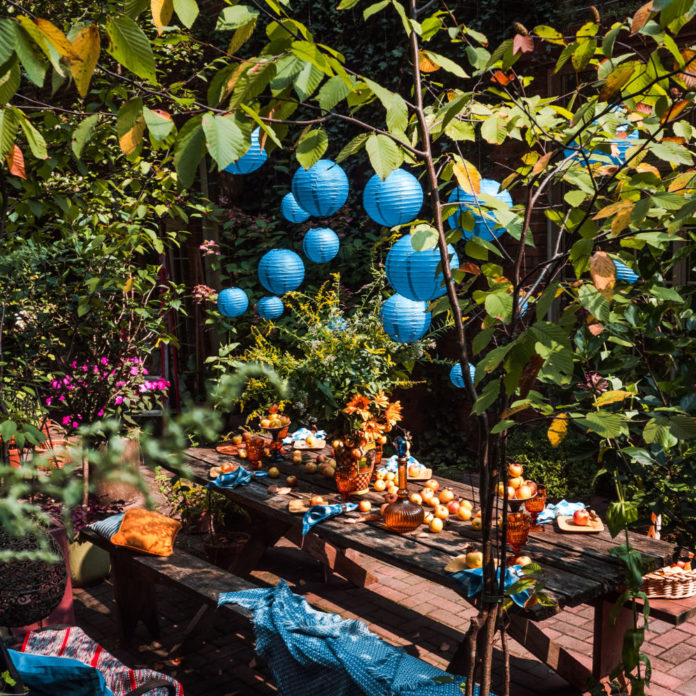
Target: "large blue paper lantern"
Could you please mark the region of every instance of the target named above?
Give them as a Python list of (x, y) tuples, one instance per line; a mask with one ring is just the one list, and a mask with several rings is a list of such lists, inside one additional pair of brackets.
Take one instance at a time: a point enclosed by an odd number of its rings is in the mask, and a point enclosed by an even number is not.
[(272, 320), (279, 318), (283, 313), (284, 309), (284, 305), (281, 299), (276, 296), (268, 296), (260, 299), (257, 304), (257, 312), (263, 319)]
[(427, 302), (413, 301), (399, 294), (395, 294), (385, 301), (381, 309), (380, 317), (385, 333), (397, 342), (410, 343), (418, 340), (424, 336), (430, 327), (432, 315), (427, 309)]
[(305, 271), (303, 261), (299, 255), (289, 249), (272, 249), (263, 256), (258, 265), (258, 277), (264, 288), (275, 295), (282, 295), (299, 287), (303, 281)]
[[(438, 246), (422, 252), (414, 250), (411, 241), (411, 235), (407, 234), (400, 238), (392, 247), (386, 257), (386, 273), (388, 281), (397, 293), (413, 301), (429, 301), (445, 294), (446, 288), (442, 285), (443, 281), (442, 272), (436, 275), (438, 266), (441, 260)], [(459, 260), (452, 244), (447, 246), (451, 267), (458, 268)]]
[(340, 244), (339, 239), (335, 232), (329, 228), (315, 228), (308, 230), (303, 240), (303, 250), (308, 259), (315, 263), (325, 263), (330, 261), (337, 255)]
[[(449, 374), (450, 380), (457, 388), (465, 388), (466, 384), (463, 377), (461, 365), (460, 363), (456, 363), (451, 369)], [(473, 364), (469, 363), (468, 366), (470, 375), (472, 382), (474, 381), (476, 368)]]
[(415, 219), (420, 211), (423, 203), (423, 192), (420, 184), (415, 176), (402, 169), (396, 169), (390, 173), (384, 181), (376, 174), (371, 177), (366, 186), (363, 193), (363, 205), (369, 217), (379, 224), (387, 227), (391, 227), (407, 223)]
[[(581, 149), (588, 157), (588, 163), (611, 164), (620, 166), (626, 162), (626, 154), (629, 148), (636, 145), (636, 141), (639, 137), (639, 131), (633, 131), (624, 138), (616, 138), (605, 141), (611, 148), (611, 154), (598, 151), (591, 151), (586, 148)], [(578, 147), (577, 141), (573, 140), (571, 143), (572, 148), (568, 148), (564, 149), (564, 157), (570, 157), (579, 161), (584, 165), (585, 159), (577, 149), (572, 149)], [(627, 126), (617, 129), (617, 132), (625, 131), (628, 127)]]
[(251, 133), (251, 144), (247, 152), (236, 161), (228, 165), (224, 170), (229, 173), (240, 175), (250, 173), (258, 169), (264, 164), (268, 157), (266, 151), (260, 147), (259, 134), (260, 130), (258, 127)]
[(321, 159), (308, 170), (301, 168), (296, 171), (292, 181), (292, 192), (297, 203), (313, 217), (326, 217), (332, 215), (344, 205), (347, 199), (349, 190), (349, 184), (347, 176), (342, 168), (331, 160)]
[(225, 316), (233, 318), (239, 316), (245, 312), (248, 307), (249, 302), (248, 297), (245, 291), (238, 287), (224, 289), (218, 294), (217, 303), (218, 310)]
[(293, 194), (290, 192), (283, 197), (281, 204), (281, 213), (289, 222), (298, 223), (305, 222), (311, 215), (298, 204)]
[(638, 280), (640, 276), (637, 274), (629, 267), (625, 264), (617, 260), (613, 260), (616, 268), (616, 276), (617, 280), (622, 280), (630, 284), (634, 284)]
[[(462, 230), (465, 239), (477, 236), (487, 241), (491, 241), (505, 232), (505, 228), (496, 223), (494, 210), (487, 210), (483, 201), (472, 194), (466, 193), (461, 187), (457, 187), (448, 198), (448, 203), (459, 203), (459, 210), (449, 217), (448, 221), (451, 228), (461, 227), (460, 220), (460, 215), (467, 209), (473, 214), (475, 223), (473, 231)], [(506, 190), (501, 190), (499, 182), (489, 179), (482, 179), (480, 185), (480, 193), (494, 197), (500, 200), (508, 206), (512, 206), (513, 202), (510, 193)]]

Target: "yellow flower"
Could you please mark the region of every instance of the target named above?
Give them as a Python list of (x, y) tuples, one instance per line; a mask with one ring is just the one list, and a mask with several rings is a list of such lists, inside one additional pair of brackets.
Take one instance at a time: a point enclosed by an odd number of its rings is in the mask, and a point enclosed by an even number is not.
[(368, 442), (374, 442), (376, 438), (382, 434), (383, 430), (383, 426), (375, 421), (373, 420), (367, 420), (364, 424), (362, 430), (363, 434), (365, 438)]
[(402, 413), (400, 401), (396, 401), (389, 404), (386, 408), (385, 412), (384, 417), (386, 421), (389, 426), (393, 426), (397, 423), (402, 419)]
[(373, 399), (375, 405), (379, 408), (383, 409), (387, 408), (389, 404), (389, 398), (385, 395), (383, 391), (380, 391)]
[(370, 405), (369, 399), (365, 396), (359, 394), (355, 394), (344, 410), (345, 413), (349, 415), (356, 413), (364, 420), (368, 420), (372, 415), (369, 409)]

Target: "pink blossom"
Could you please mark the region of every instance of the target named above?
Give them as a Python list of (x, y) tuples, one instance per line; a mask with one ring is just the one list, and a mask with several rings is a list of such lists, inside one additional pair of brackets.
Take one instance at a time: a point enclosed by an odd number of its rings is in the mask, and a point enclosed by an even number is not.
[(116, 396), (114, 401), (116, 405), (118, 405), (122, 404), (124, 399), (123, 398), (123, 397), (119, 395), (117, 396)]
[(99, 417), (102, 417), (104, 414), (104, 409), (100, 409), (97, 413), (98, 418)]
[(105, 366), (109, 364), (109, 362), (108, 358), (104, 357), (103, 356), (100, 360), (101, 364)]
[(49, 398), (46, 398), (45, 402), (47, 406), (50, 406), (52, 402), (52, 397), (47, 397)]
[(79, 427), (79, 423), (77, 421), (73, 421), (72, 424), (72, 428), (76, 429), (77, 428)]
[(69, 425), (71, 420), (70, 416), (64, 416), (62, 419), (62, 424), (67, 426), (68, 425)]

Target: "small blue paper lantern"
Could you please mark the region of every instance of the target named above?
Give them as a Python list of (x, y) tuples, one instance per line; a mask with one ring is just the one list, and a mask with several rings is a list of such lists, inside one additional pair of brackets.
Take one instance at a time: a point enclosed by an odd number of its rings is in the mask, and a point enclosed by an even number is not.
[(297, 202), (293, 194), (290, 192), (283, 197), (281, 204), (281, 213), (289, 222), (298, 223), (305, 222), (311, 215), (301, 207)]
[(258, 265), (258, 277), (264, 288), (275, 295), (282, 295), (299, 287), (303, 281), (305, 272), (303, 261), (299, 255), (289, 249), (272, 249), (263, 256)]
[(629, 267), (625, 264), (617, 260), (613, 260), (616, 268), (616, 280), (622, 280), (630, 284), (634, 284), (638, 280), (640, 276), (636, 273)]
[(218, 310), (225, 316), (233, 318), (242, 315), (248, 307), (249, 302), (248, 297), (245, 291), (238, 287), (224, 289), (218, 294), (217, 303)]
[(409, 343), (416, 341), (423, 337), (430, 327), (432, 315), (427, 309), (427, 303), (422, 301), (413, 301), (399, 294), (395, 294), (386, 300), (381, 308), (380, 317), (383, 328), (389, 337), (398, 342)]
[(335, 232), (329, 228), (315, 228), (308, 230), (303, 240), (303, 250), (308, 259), (315, 263), (325, 263), (330, 261), (337, 255), (340, 244), (339, 239)]
[(384, 181), (376, 174), (372, 176), (365, 187), (363, 194), (363, 205), (369, 217), (379, 224), (387, 227), (391, 227), (410, 222), (416, 218), (421, 209), (423, 202), (423, 192), (420, 184), (415, 176), (402, 169), (396, 169), (390, 173)]
[[(466, 384), (463, 377), (461, 365), (460, 363), (456, 363), (451, 369), (449, 374), (450, 380), (455, 387), (460, 388), (465, 388)], [(470, 375), (472, 382), (474, 381), (476, 368), (473, 364), (469, 363), (468, 366)]]
[[(473, 231), (467, 231), (462, 228), (463, 236), (467, 240), (477, 236), (487, 241), (491, 241), (505, 232), (505, 228), (497, 224), (494, 216), (496, 211), (486, 211), (484, 202), (473, 195), (465, 192), (461, 187), (457, 187), (449, 197), (448, 203), (459, 203), (460, 212), (456, 212), (448, 218), (449, 226), (453, 228), (461, 227), (460, 220), (461, 213), (468, 209), (473, 215), (475, 223)], [(480, 185), (480, 193), (495, 197), (503, 202), (508, 206), (512, 206), (513, 202), (510, 193), (506, 190), (501, 190), (499, 182), (489, 179), (482, 179)]]
[(268, 157), (266, 151), (261, 148), (259, 138), (260, 128), (257, 127), (251, 134), (251, 145), (244, 155), (234, 162), (225, 167), (224, 171), (238, 175), (251, 173), (258, 169), (264, 164)]
[(272, 320), (279, 318), (283, 313), (284, 309), (284, 305), (281, 299), (276, 296), (268, 296), (260, 299), (257, 304), (257, 312), (263, 319)]
[(344, 205), (348, 197), (349, 185), (347, 176), (342, 168), (331, 160), (321, 159), (307, 170), (301, 168), (296, 171), (292, 181), (292, 192), (298, 205), (312, 216), (321, 218), (332, 215)]
[[(445, 294), (446, 289), (443, 285), (443, 273), (436, 274), (438, 265), (441, 260), (438, 246), (422, 252), (414, 250), (411, 241), (411, 235), (407, 234), (400, 238), (392, 247), (386, 257), (386, 273), (388, 281), (397, 293), (413, 301), (429, 301)], [(459, 259), (452, 245), (447, 246), (451, 267), (459, 268)]]
[[(629, 148), (637, 144), (635, 142), (639, 137), (638, 131), (634, 131), (628, 134), (626, 138), (616, 138), (606, 141), (611, 147), (612, 151), (616, 149), (615, 154), (607, 154), (596, 151), (591, 151), (586, 148), (582, 148), (582, 152), (588, 156), (588, 164), (612, 164), (620, 166), (626, 162), (626, 154)], [(585, 160), (577, 149), (572, 149), (578, 147), (578, 142), (574, 140), (570, 143), (573, 148), (568, 148), (564, 149), (564, 157), (576, 159), (584, 164)], [(624, 126), (616, 131), (626, 130), (628, 126)]]

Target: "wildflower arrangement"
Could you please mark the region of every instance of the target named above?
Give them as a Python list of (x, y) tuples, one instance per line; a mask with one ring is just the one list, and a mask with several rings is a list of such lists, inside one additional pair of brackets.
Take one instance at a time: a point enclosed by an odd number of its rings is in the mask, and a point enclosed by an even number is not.
[(128, 413), (147, 410), (159, 404), (171, 384), (163, 378), (151, 379), (141, 359), (137, 357), (125, 358), (114, 364), (105, 356), (95, 361), (73, 362), (62, 377), (54, 377), (49, 384), (49, 395), (45, 399), (46, 406), (58, 414), (62, 425), (76, 430), (80, 425), (92, 423), (106, 416), (122, 415), (128, 420)]
[(401, 402), (391, 400), (381, 391), (372, 397), (358, 393), (354, 394), (342, 412), (347, 418), (350, 432), (358, 432), (367, 443), (386, 444), (386, 433), (390, 432), (393, 428), (402, 418)]

